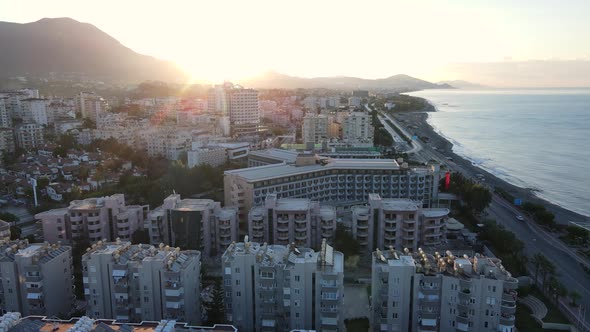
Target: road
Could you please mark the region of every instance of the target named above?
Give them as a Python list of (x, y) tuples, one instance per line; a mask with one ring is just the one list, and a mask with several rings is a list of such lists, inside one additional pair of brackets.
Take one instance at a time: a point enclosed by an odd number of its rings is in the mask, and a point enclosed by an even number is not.
[[(590, 266), (586, 260), (558, 239), (545, 231), (527, 216), (523, 216), (525, 221), (519, 221), (514, 217), (523, 213), (492, 191), (493, 195), (492, 201), (486, 212), (488, 216), (515, 233), (516, 237), (524, 242), (524, 253), (530, 258), (537, 253), (542, 253), (555, 265), (558, 279), (570, 290), (577, 290), (582, 296), (580, 303), (586, 308), (590, 308), (590, 276), (580, 265)], [(446, 157), (437, 151), (433, 150), (426, 144), (421, 144), (421, 147), (416, 154), (420, 159), (435, 160), (446, 166), (449, 170), (461, 173), (468, 178), (476, 180), (474, 172), (446, 159)], [(586, 310), (585, 321), (590, 323), (590, 313)], [(402, 126), (397, 122), (391, 121), (402, 130)], [(532, 270), (532, 266), (528, 267)]]

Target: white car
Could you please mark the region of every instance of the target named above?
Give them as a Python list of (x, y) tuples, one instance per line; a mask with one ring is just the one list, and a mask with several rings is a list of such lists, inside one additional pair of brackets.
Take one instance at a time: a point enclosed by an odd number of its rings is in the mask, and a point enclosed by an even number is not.
[(521, 215), (516, 215), (516, 219), (520, 221), (524, 221), (524, 217)]

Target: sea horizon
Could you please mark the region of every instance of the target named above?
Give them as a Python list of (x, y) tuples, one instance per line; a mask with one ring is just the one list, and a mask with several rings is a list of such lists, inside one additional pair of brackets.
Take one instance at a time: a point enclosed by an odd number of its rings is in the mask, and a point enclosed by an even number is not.
[(590, 204), (586, 195), (590, 182), (590, 177), (585, 176), (585, 170), (590, 169), (590, 157), (585, 153), (584, 138), (590, 127), (590, 88), (484, 88), (480, 89), (442, 89), (411, 92), (406, 94), (425, 98), (436, 108), (436, 112), (429, 113), (428, 122), (436, 132), (453, 143), (453, 152), (498, 177), (518, 187), (532, 189), (538, 197), (585, 216), (590, 216)]

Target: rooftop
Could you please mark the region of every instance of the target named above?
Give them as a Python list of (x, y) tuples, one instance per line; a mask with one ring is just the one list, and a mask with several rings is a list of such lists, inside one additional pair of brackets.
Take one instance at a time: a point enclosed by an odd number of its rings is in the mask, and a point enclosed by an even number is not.
[(409, 199), (382, 199), (382, 206), (384, 210), (399, 211), (417, 211), (419, 208), (418, 203)]
[(276, 201), (276, 206), (275, 210), (284, 211), (298, 211), (307, 210), (311, 207), (311, 202), (309, 199), (301, 198), (284, 198)]
[(304, 166), (299, 166), (289, 165), (284, 162), (279, 164), (267, 165), (255, 167), (226, 171), (225, 174), (234, 175), (241, 177), (248, 181), (257, 181), (279, 177), (303, 174), (315, 171), (339, 169), (381, 170), (399, 170), (400, 168), (397, 162), (392, 159), (337, 159), (327, 158), (328, 162), (324, 165), (319, 164)]
[(179, 200), (174, 210), (181, 211), (203, 211), (209, 209), (214, 203), (214, 201), (210, 199), (183, 199)]
[(298, 153), (297, 151), (274, 148), (271, 149), (252, 151), (248, 155), (262, 157), (279, 160), (285, 161), (287, 163), (294, 163), (297, 157)]

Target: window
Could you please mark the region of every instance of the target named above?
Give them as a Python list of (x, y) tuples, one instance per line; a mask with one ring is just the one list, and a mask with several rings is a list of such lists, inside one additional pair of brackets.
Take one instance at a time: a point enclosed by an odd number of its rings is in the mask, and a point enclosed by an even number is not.
[(236, 294), (237, 297), (241, 297), (241, 292), (239, 291), (237, 291)]
[(236, 280), (236, 284), (237, 286), (240, 285), (240, 280), (236, 279), (235, 282)]
[(149, 301), (149, 297), (144, 297), (144, 303), (148, 303)]
[(299, 282), (300, 280), (300, 276), (298, 275), (297, 274), (294, 278), (296, 282)]
[(239, 267), (237, 267), (234, 269), (235, 273), (240, 273), (240, 271)]
[(486, 320), (484, 323), (484, 327), (487, 328), (488, 328), (488, 323)]
[(300, 294), (300, 289), (299, 288), (295, 288), (294, 291), (295, 294)]
[(393, 314), (393, 318), (396, 319), (398, 318), (398, 313), (394, 312)]

